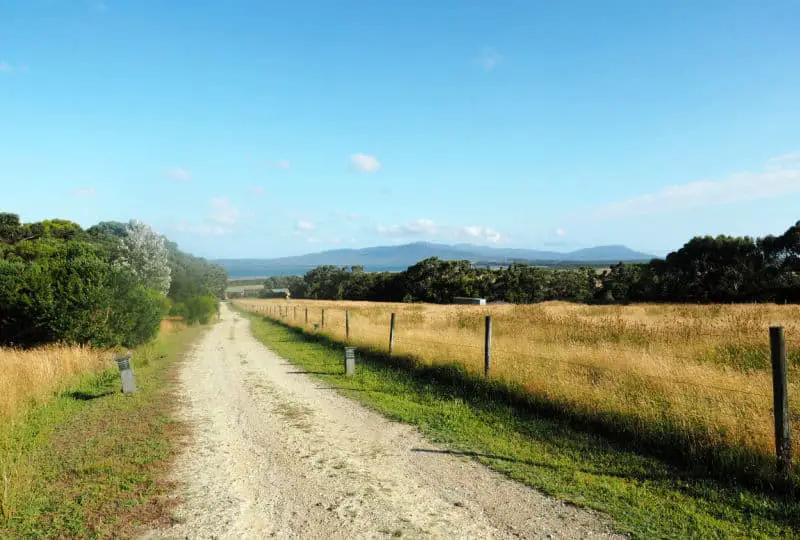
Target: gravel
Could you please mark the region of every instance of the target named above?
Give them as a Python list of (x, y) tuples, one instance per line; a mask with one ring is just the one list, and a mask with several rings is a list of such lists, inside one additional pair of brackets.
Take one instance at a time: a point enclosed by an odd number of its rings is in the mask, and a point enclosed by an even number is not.
[(193, 428), (193, 437), (179, 458), (173, 476), (180, 486), (176, 496), (179, 502), (171, 528), (145, 533), (144, 538), (541, 538), (611, 538), (608, 520), (594, 512), (568, 505), (508, 479), (471, 460), (425, 440), (414, 427), (393, 422), (344, 397), (267, 349), (250, 334), (248, 321), (222, 306), (221, 322), (208, 331), (183, 366), (180, 378), (184, 418)]

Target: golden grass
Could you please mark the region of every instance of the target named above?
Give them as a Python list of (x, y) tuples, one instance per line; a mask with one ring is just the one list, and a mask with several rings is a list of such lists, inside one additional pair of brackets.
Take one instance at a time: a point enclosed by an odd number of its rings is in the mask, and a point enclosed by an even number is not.
[[(519, 384), (539, 397), (595, 417), (628, 419), (631, 425), (651, 426), (697, 439), (698, 446), (718, 445), (749, 449), (768, 456), (774, 453), (774, 433), (768, 327), (775, 324), (785, 326), (790, 360), (790, 405), (796, 421), (800, 406), (800, 346), (800, 306), (755, 305), (667, 305), (593, 306), (554, 302), (532, 305), (502, 305), (480, 306), (242, 299), (235, 302), (247, 310), (264, 312), (282, 306), (289, 309), (285, 322), (305, 327), (305, 308), (309, 308), (309, 329), (320, 322), (321, 308), (326, 308), (324, 332), (336, 339), (344, 339), (344, 309), (351, 310), (351, 341), (354, 345), (387, 351), (390, 312), (398, 313), (394, 354), (412, 356), (427, 364), (459, 363), (473, 373), (483, 374), (483, 332), (485, 315), (493, 316), (493, 347), (491, 377)], [(800, 437), (794, 437), (793, 453), (800, 456)]]
[(62, 389), (74, 375), (105, 370), (113, 365), (112, 356), (107, 352), (88, 347), (51, 345), (28, 350), (0, 348), (0, 418), (10, 419), (30, 404), (42, 401)]

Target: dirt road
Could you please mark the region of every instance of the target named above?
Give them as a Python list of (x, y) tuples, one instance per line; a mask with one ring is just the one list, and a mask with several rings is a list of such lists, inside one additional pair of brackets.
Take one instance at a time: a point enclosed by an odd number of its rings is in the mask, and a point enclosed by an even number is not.
[(173, 475), (182, 486), (175, 525), (168, 530), (156, 531), (146, 536), (164, 538), (376, 538), (399, 537), (424, 538), (562, 538), (607, 537), (608, 528), (597, 514), (566, 505), (509, 480), (468, 459), (444, 453), (409, 426), (392, 422), (331, 391), (257, 342), (249, 332), (249, 322), (222, 306), (222, 321), (209, 331), (184, 365), (181, 376), (185, 418), (194, 428), (193, 440), (185, 450)]

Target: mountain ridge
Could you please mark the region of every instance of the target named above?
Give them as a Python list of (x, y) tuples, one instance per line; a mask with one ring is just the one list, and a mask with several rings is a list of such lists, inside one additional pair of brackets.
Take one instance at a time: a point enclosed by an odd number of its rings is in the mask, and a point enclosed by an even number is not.
[(415, 242), (408, 244), (362, 248), (343, 248), (295, 256), (272, 258), (221, 258), (214, 261), (225, 267), (232, 276), (261, 276), (286, 274), (289, 269), (297, 274), (320, 265), (351, 266), (364, 266), (367, 271), (398, 270), (403, 269), (429, 257), (436, 257), (446, 260), (468, 260), (472, 262), (501, 263), (518, 262), (543, 263), (607, 263), (648, 261), (656, 256), (633, 250), (623, 245), (598, 246), (565, 252), (516, 248), (502, 248), (469, 244), (458, 244), (454, 245), (425, 242)]

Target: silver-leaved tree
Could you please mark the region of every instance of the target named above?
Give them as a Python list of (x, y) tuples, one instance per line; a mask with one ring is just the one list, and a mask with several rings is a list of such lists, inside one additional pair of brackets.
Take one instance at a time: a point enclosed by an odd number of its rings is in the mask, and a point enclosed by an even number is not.
[(168, 252), (164, 237), (156, 233), (145, 223), (133, 219), (125, 226), (125, 234), (121, 239), (121, 245), (118, 263), (129, 270), (142, 285), (166, 295), (169, 291), (171, 280), (171, 271), (168, 261)]

